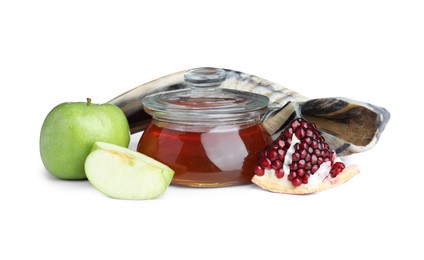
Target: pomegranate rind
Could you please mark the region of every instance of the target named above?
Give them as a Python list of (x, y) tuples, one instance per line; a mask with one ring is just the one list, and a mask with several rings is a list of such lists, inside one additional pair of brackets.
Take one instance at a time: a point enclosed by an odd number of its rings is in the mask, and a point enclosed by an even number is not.
[(251, 181), (263, 189), (271, 192), (287, 194), (309, 194), (319, 192), (330, 188), (335, 187), (346, 182), (359, 173), (359, 168), (355, 165), (349, 165), (333, 179), (330, 175), (322, 181), (319, 185), (313, 185), (303, 184), (299, 186), (287, 185), (282, 185), (279, 183), (273, 182), (269, 182), (268, 179), (261, 176), (254, 175)]

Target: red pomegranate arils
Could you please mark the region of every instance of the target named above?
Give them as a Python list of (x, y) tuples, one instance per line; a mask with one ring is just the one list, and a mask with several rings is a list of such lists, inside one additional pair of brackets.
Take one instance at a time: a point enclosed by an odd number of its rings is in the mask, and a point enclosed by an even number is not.
[(344, 170), (345, 166), (343, 163), (339, 162), (335, 162), (332, 166), (331, 171), (330, 169), (330, 173), (333, 178), (337, 176), (338, 174)]
[(262, 176), (263, 176), (265, 172), (263, 168), (262, 167), (258, 165), (259, 166), (256, 166), (254, 171), (255, 173), (255, 175)]
[(284, 156), (285, 158), (286, 152), (282, 149), (278, 149), (278, 159), (282, 161), (284, 161)]
[(305, 135), (305, 130), (302, 128), (297, 128), (295, 134), (296, 132), (296, 136), (298, 139), (302, 139)]
[(304, 176), (306, 173), (307, 172), (303, 169), (299, 169), (296, 173), (297, 173), (297, 176)]
[(281, 178), (284, 177), (284, 172), (282, 168), (278, 169), (275, 171), (275, 174), (277, 178)]
[(303, 184), (307, 184), (310, 176), (310, 174), (305, 174), (305, 176), (303, 176), (302, 181)]
[(292, 161), (295, 162), (299, 161), (300, 159), (300, 154), (298, 153), (293, 153), (292, 156)]
[(320, 167), (316, 164), (314, 164), (311, 169), (311, 174), (314, 174), (319, 168)]
[(276, 149), (272, 149), (272, 150), (268, 152), (268, 158), (272, 161), (276, 161), (274, 160), (278, 159), (278, 153)]
[(331, 167), (330, 174), (333, 179), (346, 168), (342, 162), (333, 162), (333, 151), (330, 151), (329, 147), (324, 138), (314, 124), (308, 122), (300, 117), (292, 121), (283, 131), (281, 135), (260, 154), (260, 163), (255, 169), (255, 174), (259, 176), (264, 175), (266, 170), (272, 169), (277, 178), (283, 178), (287, 173), (287, 178), (294, 186), (298, 186), (302, 184), (307, 184), (311, 175), (315, 174), (323, 163), (331, 161)]
[(279, 160), (274, 160), (276, 161), (272, 162), (272, 168), (275, 169), (279, 169), (283, 167), (283, 162)]
[(261, 163), (261, 166), (264, 168), (270, 168), (271, 166), (271, 160), (267, 158), (264, 158)]
[(292, 180), (292, 184), (295, 186), (299, 186), (303, 183), (302, 182), (301, 178), (297, 177)]

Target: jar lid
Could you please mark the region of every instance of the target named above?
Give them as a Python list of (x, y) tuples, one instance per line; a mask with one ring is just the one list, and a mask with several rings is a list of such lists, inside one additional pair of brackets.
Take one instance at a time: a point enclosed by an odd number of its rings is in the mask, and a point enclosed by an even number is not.
[(184, 76), (184, 80), (188, 84), (189, 88), (152, 94), (145, 97), (142, 101), (145, 111), (154, 117), (162, 120), (190, 124), (216, 124), (220, 122), (239, 121), (246, 121), (258, 118), (261, 114), (265, 112), (269, 103), (269, 98), (265, 96), (249, 92), (230, 89), (220, 88), (221, 83), (225, 80), (227, 75), (226, 71), (222, 69), (204, 67), (188, 71)]

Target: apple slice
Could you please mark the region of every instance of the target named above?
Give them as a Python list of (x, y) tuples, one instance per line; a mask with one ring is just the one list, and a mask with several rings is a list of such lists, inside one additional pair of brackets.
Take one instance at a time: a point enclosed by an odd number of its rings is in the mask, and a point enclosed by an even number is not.
[(85, 172), (90, 183), (99, 191), (111, 197), (119, 199), (138, 200), (153, 199), (163, 194), (169, 185), (174, 175), (174, 171), (166, 165), (159, 162), (152, 158), (138, 152), (123, 147), (108, 143), (102, 142), (95, 142), (90, 153), (86, 159), (85, 164)]

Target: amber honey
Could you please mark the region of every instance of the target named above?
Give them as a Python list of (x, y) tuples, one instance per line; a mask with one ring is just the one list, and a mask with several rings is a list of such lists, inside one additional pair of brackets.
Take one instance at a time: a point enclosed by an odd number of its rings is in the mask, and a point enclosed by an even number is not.
[(172, 184), (185, 186), (200, 187), (214, 187), (235, 185), (249, 183), (254, 174), (254, 167), (257, 162), (258, 153), (262, 150), (271, 142), (271, 138), (264, 130), (260, 124), (252, 124), (244, 127), (236, 126), (225, 126), (209, 128), (199, 131), (193, 127), (189, 127), (182, 129), (176, 129), (158, 126), (156, 123), (151, 123), (145, 131), (138, 144), (137, 150), (166, 164), (174, 170), (175, 172)]

